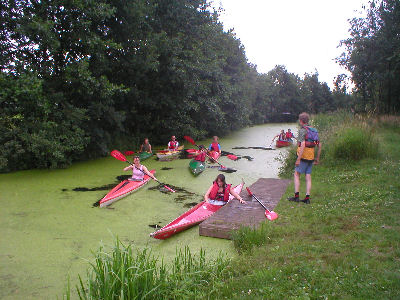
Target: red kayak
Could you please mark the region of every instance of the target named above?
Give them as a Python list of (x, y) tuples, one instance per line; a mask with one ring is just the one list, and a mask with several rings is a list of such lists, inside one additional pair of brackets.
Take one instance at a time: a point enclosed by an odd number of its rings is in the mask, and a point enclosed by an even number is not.
[(199, 151), (201, 150), (195, 149), (188, 149), (184, 150), (187, 152), (187, 158), (192, 158), (201, 152)]
[(290, 142), (286, 141), (281, 141), (277, 140), (276, 142), (276, 146), (277, 148), (290, 146), (291, 144)]
[[(158, 239), (166, 239), (175, 234), (176, 233), (180, 232), (200, 223), (209, 217), (221, 208), (223, 206), (215, 205), (203, 201), (190, 209), (182, 215), (165, 226), (157, 231), (150, 234), (151, 237)], [(239, 194), (243, 188), (244, 182), (234, 187), (234, 190)], [(234, 198), (231, 194), (228, 200), (232, 200)]]
[[(100, 207), (104, 207), (109, 205), (114, 202), (122, 198), (127, 196), (140, 188), (146, 184), (151, 178), (146, 174), (144, 176), (144, 180), (139, 182), (130, 180), (125, 180), (120, 183), (115, 187), (100, 201), (99, 205)], [(155, 170), (153, 170), (149, 171), (153, 174), (155, 173)]]
[[(210, 151), (208, 154), (208, 156), (212, 157), (208, 159), (211, 163), (215, 163), (215, 161), (217, 161), (219, 159), (220, 155), (221, 154), (217, 151)], [(211, 159), (212, 158), (214, 159)]]

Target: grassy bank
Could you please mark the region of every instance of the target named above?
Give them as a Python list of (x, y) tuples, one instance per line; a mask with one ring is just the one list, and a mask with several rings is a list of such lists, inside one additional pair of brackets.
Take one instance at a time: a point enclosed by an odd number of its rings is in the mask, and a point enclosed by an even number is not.
[[(285, 198), (292, 195), (293, 185), (289, 188), (283, 199), (274, 210), (279, 213), (279, 218), (272, 222), (267, 222), (257, 230), (242, 229), (235, 236), (234, 243), (239, 255), (230, 261), (222, 259), (208, 262), (204, 260), (205, 254), (201, 254), (197, 260), (182, 259), (182, 253), (177, 255), (177, 260), (174, 265), (154, 271), (154, 282), (145, 285), (156, 294), (149, 298), (182, 299), (242, 299), (396, 299), (400, 297), (400, 185), (400, 119), (392, 117), (374, 118), (356, 117), (344, 113), (335, 115), (324, 115), (314, 118), (314, 125), (320, 129), (324, 148), (321, 164), (313, 169), (313, 185), (310, 204), (288, 202)], [(282, 177), (292, 177), (294, 154), (291, 150), (282, 169)], [(103, 265), (96, 262), (93, 268), (94, 273), (102, 274), (96, 266)], [(87, 291), (92, 284), (84, 284), (80, 291)], [(304, 181), (302, 181), (300, 196), (304, 196)], [(121, 289), (114, 292), (116, 300), (121, 293)], [(95, 282), (94, 278), (90, 277), (89, 282)], [(186, 251), (186, 257), (192, 256)], [(174, 273), (178, 265), (180, 270)], [(114, 248), (113, 254), (118, 253)]]

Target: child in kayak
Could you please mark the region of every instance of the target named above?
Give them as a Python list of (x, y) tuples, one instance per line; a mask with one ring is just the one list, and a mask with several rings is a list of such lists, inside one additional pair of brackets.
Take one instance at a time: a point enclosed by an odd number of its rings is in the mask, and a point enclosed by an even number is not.
[(145, 174), (157, 181), (156, 177), (148, 171), (148, 170), (145, 166), (140, 164), (140, 160), (139, 156), (134, 156), (133, 163), (133, 165), (130, 165), (124, 168), (123, 171), (127, 171), (132, 169), (132, 177), (128, 179), (134, 181), (142, 181), (144, 180), (144, 176)]
[(152, 149), (148, 138), (145, 138), (143, 143), (140, 148), (139, 152), (145, 152), (152, 153)]
[(286, 137), (287, 141), (288, 141), (292, 143), (293, 141), (293, 137), (295, 140), (295, 137), (291, 131), (290, 127), (286, 133)]
[(206, 156), (206, 154), (207, 150), (206, 150), (204, 145), (200, 145), (199, 148), (200, 152), (194, 157), (194, 160), (202, 162), (205, 162)]
[(286, 134), (283, 129), (282, 131), (281, 129), (281, 133), (277, 135), (273, 138), (272, 143), (277, 137), (279, 141), (287, 141)]
[(218, 137), (216, 136), (214, 136), (213, 139), (213, 141), (209, 146), (208, 150), (212, 151), (216, 151), (217, 152), (220, 154), (221, 154), (221, 147), (218, 141)]
[(234, 196), (235, 198), (239, 200), (239, 202), (243, 204), (246, 203), (234, 190), (231, 185), (232, 184), (226, 184), (225, 180), (225, 176), (223, 174), (219, 174), (204, 196), (204, 200), (209, 203), (215, 205), (223, 206), (224, 205), (229, 201), (229, 196), (230, 194)]
[(179, 142), (175, 140), (177, 139), (176, 138), (175, 136), (171, 136), (171, 140), (168, 144), (168, 150), (171, 151), (176, 151), (179, 146)]

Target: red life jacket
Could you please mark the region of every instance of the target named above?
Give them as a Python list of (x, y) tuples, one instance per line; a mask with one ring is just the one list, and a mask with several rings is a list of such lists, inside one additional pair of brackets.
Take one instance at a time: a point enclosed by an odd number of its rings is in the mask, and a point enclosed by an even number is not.
[(219, 143), (217, 142), (215, 143), (214, 141), (211, 145), (211, 150), (219, 152)]
[(194, 159), (194, 160), (202, 162), (204, 162), (206, 158), (206, 154), (203, 152), (201, 152), (201, 153), (195, 156)]
[[(213, 186), (211, 191), (209, 195), (209, 199), (214, 200), (216, 200), (217, 193), (218, 193), (219, 187), (217, 183), (215, 182), (213, 182)], [(224, 191), (224, 196), (223, 201), (228, 202), (230, 193), (231, 185), (232, 184), (227, 184)], [(217, 200), (221, 200), (219, 199), (217, 199)]]
[(169, 144), (169, 149), (175, 149), (177, 144), (177, 141), (170, 141)]
[(291, 132), (286, 132), (286, 138), (289, 139), (293, 137), (293, 133)]

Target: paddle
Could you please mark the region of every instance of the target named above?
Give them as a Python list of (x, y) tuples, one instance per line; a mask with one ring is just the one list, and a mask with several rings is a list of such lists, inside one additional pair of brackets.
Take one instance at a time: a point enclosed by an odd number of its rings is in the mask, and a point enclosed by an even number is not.
[(132, 151), (126, 151), (123, 153), (127, 156), (130, 156), (134, 154), (136, 152)]
[[(197, 145), (193, 139), (189, 136), (184, 136), (184, 137), (188, 142), (197, 147), (200, 149), (200, 146)], [(207, 153), (206, 151), (206, 156), (210, 158), (210, 159), (214, 161), (218, 164), (223, 168), (224, 168), (226, 167), (221, 164), (215, 159), (207, 154)]]
[[(121, 161), (127, 162), (128, 163), (133, 166), (135, 166), (130, 162), (126, 159), (126, 158), (121, 152), (117, 150), (113, 150), (111, 153), (112, 156), (117, 159)], [(168, 190), (174, 193), (175, 193), (175, 191), (163, 183), (162, 183), (156, 179), (153, 180), (157, 181), (157, 182), (162, 185)], [(145, 174), (142, 170), (138, 169), (139, 170), (143, 173)]]
[(278, 214), (273, 211), (269, 211), (261, 201), (253, 194), (249, 188), (250, 187), (246, 187), (246, 189), (250, 196), (251, 196), (257, 200), (263, 207), (265, 210), (265, 215), (268, 220), (272, 221), (278, 218)]

